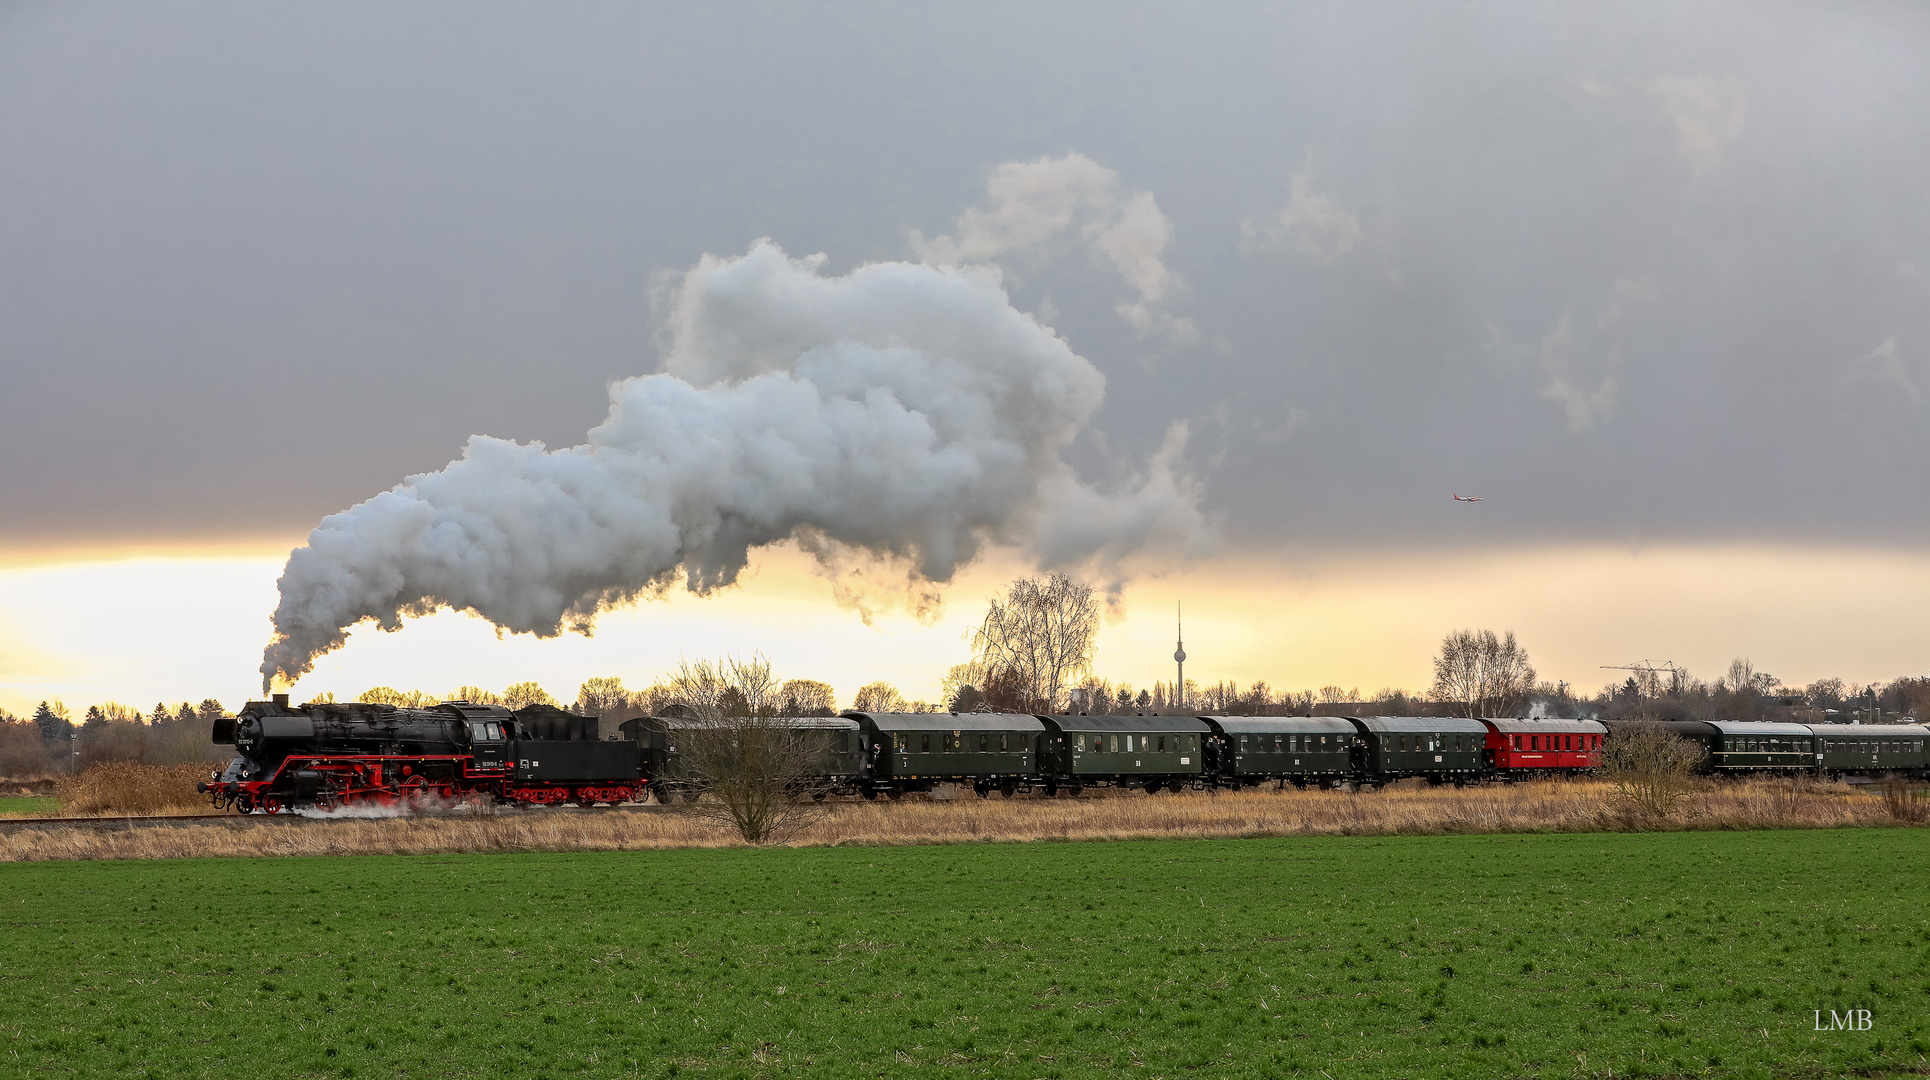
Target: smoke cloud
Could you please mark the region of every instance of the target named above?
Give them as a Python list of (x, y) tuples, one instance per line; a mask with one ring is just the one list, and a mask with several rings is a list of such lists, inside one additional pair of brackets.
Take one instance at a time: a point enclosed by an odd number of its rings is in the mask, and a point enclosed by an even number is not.
[(993, 205), (969, 208), (957, 218), (954, 233), (928, 238), (914, 230), (909, 238), (913, 249), (924, 261), (938, 265), (991, 264), (1001, 256), (1039, 249), (1069, 231), (1090, 248), (1095, 262), (1113, 271), (1137, 292), (1137, 298), (1119, 301), (1114, 311), (1141, 336), (1156, 331), (1184, 340), (1196, 335), (1192, 320), (1174, 316), (1162, 309), (1185, 285), (1181, 277), (1164, 264), (1163, 252), (1173, 238), (1174, 228), (1150, 192), (1126, 189), (1115, 171), (1075, 151), (1060, 157), (999, 164), (990, 171), (986, 188)]
[(665, 370), (613, 385), (609, 414), (582, 445), (559, 449), (473, 435), (460, 459), (323, 520), (287, 561), (262, 670), (265, 682), (297, 679), (362, 621), (397, 630), (404, 619), (446, 607), (473, 612), (512, 632), (554, 636), (566, 628), (588, 633), (597, 613), (676, 584), (701, 595), (736, 582), (754, 548), (795, 538), (829, 567), (863, 557), (901, 565), (918, 581), (943, 584), (987, 545), (1011, 546), (1042, 567), (1094, 566), (1116, 571), (1122, 559), (1149, 547), (1199, 549), (1209, 538), (1196, 487), (1177, 467), (1186, 431), (1175, 424), (1160, 452), (1132, 480), (1104, 490), (1078, 477), (1062, 456), (1102, 402), (1104, 377), (1050, 329), (1012, 306), (994, 270), (900, 263), (869, 264), (839, 278), (822, 275), (822, 256), (794, 259), (762, 240), (740, 258), (707, 257), (665, 287)]

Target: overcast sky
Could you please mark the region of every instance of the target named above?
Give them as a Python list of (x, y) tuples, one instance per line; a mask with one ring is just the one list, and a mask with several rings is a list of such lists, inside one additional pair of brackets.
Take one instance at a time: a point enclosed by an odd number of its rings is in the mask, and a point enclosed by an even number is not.
[(792, 255), (826, 254), (825, 274), (963, 245), (1005, 205), (989, 186), (1006, 163), (1087, 161), (1112, 174), (1106, 223), (1149, 194), (1168, 241), (1134, 263), (1074, 228), (998, 254), (1011, 294), (1107, 376), (1105, 404), (1070, 456), (1098, 484), (1142, 468), (1176, 419), (1191, 430), (1184, 459), (1236, 547), (1584, 542), (1914, 540), (1930, 522), (1930, 14), (1915, 4), (1015, 4), (894, 5), (99, 4), (68, 0), (0, 6), (0, 546), (286, 535), (455, 456), (471, 433), (572, 445), (607, 412), (606, 384), (660, 366), (653, 283), (768, 236)]

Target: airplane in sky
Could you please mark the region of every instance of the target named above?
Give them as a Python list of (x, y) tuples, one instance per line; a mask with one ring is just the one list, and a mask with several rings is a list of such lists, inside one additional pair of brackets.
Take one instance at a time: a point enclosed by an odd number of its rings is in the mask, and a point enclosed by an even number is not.
[(1476, 496), (1461, 496), (1457, 493), (1453, 493), (1453, 497), (1455, 501), (1470, 502), (1477, 502), (1482, 501), (1482, 497)]

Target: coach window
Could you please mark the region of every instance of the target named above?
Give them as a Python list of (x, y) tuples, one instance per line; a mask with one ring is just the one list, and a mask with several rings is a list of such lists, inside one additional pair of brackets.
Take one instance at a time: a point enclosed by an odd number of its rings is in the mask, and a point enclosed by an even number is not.
[(921, 751), (925, 752), (929, 752), (931, 748), (931, 736), (929, 732), (921, 733)]
[(1517, 751), (1522, 750), (1522, 736), (1518, 735), (1512, 736), (1512, 748)]

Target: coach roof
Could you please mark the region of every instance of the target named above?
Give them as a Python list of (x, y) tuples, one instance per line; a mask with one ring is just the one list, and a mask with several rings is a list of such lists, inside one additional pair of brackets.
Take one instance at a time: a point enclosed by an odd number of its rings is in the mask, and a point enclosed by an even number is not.
[(1801, 724), (1752, 721), (1708, 721), (1717, 730), (1729, 735), (1742, 736), (1792, 736), (1807, 737), (1813, 734), (1809, 727)]
[(1482, 722), (1465, 718), (1447, 717), (1383, 717), (1349, 717), (1357, 726), (1366, 731), (1399, 733), (1410, 732), (1473, 732), (1485, 735), (1488, 729)]
[(1339, 717), (1300, 717), (1202, 716), (1201, 719), (1227, 733), (1240, 734), (1264, 733), (1313, 732), (1353, 734), (1355, 729), (1349, 720)]
[(1607, 729), (1605, 725), (1592, 720), (1544, 718), (1484, 718), (1482, 722), (1494, 728), (1497, 733), (1509, 734), (1518, 733), (1605, 733)]
[(1202, 721), (1191, 715), (1042, 715), (1040, 719), (1063, 731), (1093, 732), (1100, 731), (1136, 732), (1140, 731), (1163, 732), (1195, 732), (1204, 733), (1210, 730)]
[(1815, 724), (1800, 726), (1813, 733), (1826, 738), (1837, 739), (1868, 737), (1914, 737), (1921, 738), (1930, 733), (1930, 729), (1922, 725), (1896, 724)]
[(849, 720), (868, 721), (876, 728), (887, 731), (911, 730), (916, 731), (1015, 731), (1040, 732), (1045, 727), (1036, 716), (1024, 714), (984, 713), (872, 713), (848, 711), (842, 715)]

